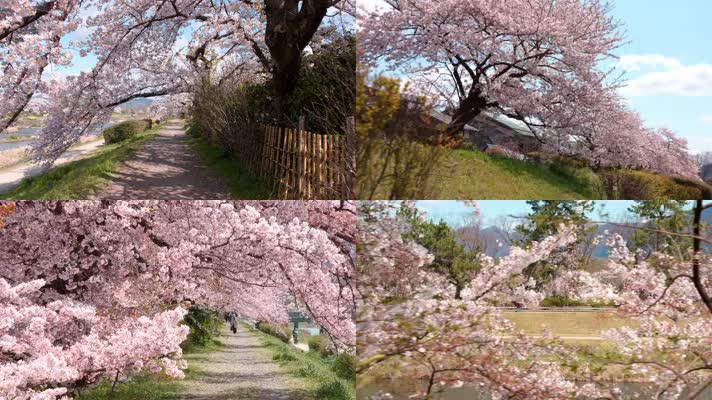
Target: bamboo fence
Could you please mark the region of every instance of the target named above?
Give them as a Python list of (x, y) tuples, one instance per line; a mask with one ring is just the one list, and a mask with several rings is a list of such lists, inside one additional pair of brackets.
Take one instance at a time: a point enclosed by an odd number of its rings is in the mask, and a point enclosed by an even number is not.
[[(355, 134), (352, 116), (347, 122), (347, 135), (339, 134), (316, 134), (299, 128), (295, 129), (267, 125), (256, 128), (263, 130), (263, 135), (254, 135), (260, 139), (251, 141), (242, 152), (252, 173), (273, 184), (274, 194), (280, 199), (353, 199), (354, 168), (353, 163), (354, 158), (353, 143)], [(303, 127), (303, 119), (299, 126)]]

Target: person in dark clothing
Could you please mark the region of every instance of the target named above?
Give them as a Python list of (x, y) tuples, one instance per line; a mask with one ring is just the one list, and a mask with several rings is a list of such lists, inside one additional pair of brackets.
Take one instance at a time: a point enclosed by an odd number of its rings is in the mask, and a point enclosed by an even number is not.
[(230, 325), (230, 328), (233, 333), (236, 333), (237, 329), (236, 328), (236, 315), (233, 311), (229, 312), (227, 318)]

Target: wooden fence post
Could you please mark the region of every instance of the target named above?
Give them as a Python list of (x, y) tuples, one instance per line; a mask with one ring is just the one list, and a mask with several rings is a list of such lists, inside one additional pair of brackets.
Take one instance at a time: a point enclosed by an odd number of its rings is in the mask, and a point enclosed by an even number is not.
[(311, 181), (312, 189), (311, 198), (315, 199), (319, 197), (318, 187), (316, 182), (317, 178), (316, 159), (316, 133), (311, 132), (311, 149), (310, 154), (311, 160)]
[(297, 154), (296, 158), (297, 162), (297, 179), (298, 181), (297, 194), (296, 198), (300, 199), (304, 199), (304, 179), (305, 169), (303, 164), (304, 160), (303, 147), (303, 134), (305, 130), (305, 117), (300, 115), (299, 121), (297, 139)]
[(346, 194), (342, 200), (355, 199), (355, 187), (356, 155), (356, 140), (355, 119), (354, 115), (347, 118), (346, 134), (347, 132), (346, 143), (346, 154), (344, 166), (344, 172), (346, 180), (346, 190), (344, 194)]

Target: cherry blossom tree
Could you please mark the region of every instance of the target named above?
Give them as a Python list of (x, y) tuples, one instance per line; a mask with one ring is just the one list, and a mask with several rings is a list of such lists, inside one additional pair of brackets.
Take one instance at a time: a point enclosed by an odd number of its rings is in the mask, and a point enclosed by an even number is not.
[(576, 106), (588, 101), (595, 104), (597, 98), (613, 88), (604, 84), (605, 74), (598, 70), (597, 64), (621, 44), (620, 23), (609, 16), (609, 6), (595, 1), (570, 1), (562, 2), (550, 0), (497, 2), (488, 0), (430, 2), (421, 0), (387, 1), (386, 11), (371, 15), (363, 24), (363, 46), (368, 56), (398, 66), (408, 66), (415, 62), (429, 73), (423, 77), (446, 98), (456, 98), (454, 115), (448, 131), (455, 135), (471, 120), (485, 110), (494, 109), (532, 125), (565, 126)]
[[(34, 160), (50, 163), (92, 127), (106, 121), (113, 108), (136, 98), (148, 98), (192, 92), (193, 87), (206, 79), (214, 83), (228, 82), (243, 73), (272, 76), (278, 96), (284, 96), (293, 90), (299, 75), (303, 53), (307, 47), (328, 39), (328, 31), (335, 29), (349, 29), (348, 15), (354, 7), (349, 0), (271, 0), (263, 2), (241, 1), (187, 1), (177, 0), (153, 2), (126, 0), (43, 1), (15, 0), (0, 3), (0, 94), (3, 100), (0, 107), (0, 133), (13, 123), (35, 93), (41, 92), (51, 98), (49, 115), (31, 152)], [(68, 65), (71, 61), (70, 45), (79, 48), (81, 55), (93, 54), (98, 61), (90, 71), (60, 81), (42, 77), (46, 65)], [(88, 38), (77, 43), (62, 44), (63, 36), (81, 27), (90, 32)]]
[[(359, 256), (357, 267), (361, 284), (357, 322), (359, 333), (357, 345), (361, 359), (359, 373), (367, 373), (383, 363), (399, 378), (422, 383), (411, 388), (415, 397), (429, 397), (435, 390), (465, 385), (473, 386), (492, 394), (493, 398), (528, 399), (575, 398), (624, 399), (639, 396), (650, 398), (694, 398), (710, 386), (710, 342), (712, 323), (709, 296), (712, 286), (709, 272), (712, 258), (701, 246), (711, 241), (701, 220), (702, 210), (711, 207), (700, 202), (696, 205), (694, 222), (690, 232), (670, 232), (674, 235), (691, 237), (694, 243), (692, 262), (657, 253), (651, 258), (636, 262), (619, 235), (604, 238), (611, 249), (611, 262), (606, 269), (594, 273), (579, 269), (567, 270), (544, 290), (537, 290), (536, 282), (521, 273), (531, 263), (549, 257), (555, 250), (576, 240), (575, 228), (562, 226), (558, 231), (525, 249), (513, 248), (508, 256), (497, 259), (482, 257), (480, 270), (472, 273), (470, 285), (463, 293), (462, 302), (452, 298), (444, 281), (424, 268), (432, 259), (424, 249), (407, 240), (408, 225), (389, 209), (390, 203), (365, 203), (359, 216)], [(628, 326), (603, 333), (611, 347), (600, 351), (578, 349), (547, 333), (540, 337), (527, 336), (507, 320), (497, 307), (515, 302), (534, 307), (543, 297), (552, 291), (583, 300), (609, 301), (617, 305), (615, 312), (633, 322)], [(614, 371), (626, 370), (627, 379), (643, 385), (643, 389), (623, 392)]]
[(16, 210), (6, 217), (2, 234), (4, 245), (0, 253), (0, 302), (3, 306), (0, 334), (0, 395), (15, 398), (57, 398), (104, 378), (120, 380), (141, 371), (162, 371), (179, 378), (184, 367), (179, 345), (187, 337), (187, 328), (180, 323), (189, 305), (236, 310), (248, 318), (279, 324), (287, 323), (287, 309), (301, 309), (320, 325), (338, 350), (350, 350), (355, 340), (353, 268), (355, 236), (355, 207), (349, 202), (160, 202), (156, 201), (114, 202), (79, 201), (75, 202), (18, 202)]
[(47, 82), (43, 82), (42, 75), (48, 64), (67, 65), (71, 58), (60, 44), (61, 37), (77, 28), (76, 14), (80, 1), (46, 1), (18, 0), (0, 2), (0, 133), (12, 125), (28, 105), (35, 92), (48, 90)]
[(446, 132), (456, 137), (478, 115), (489, 112), (513, 119), (527, 126), (548, 151), (574, 155), (590, 162), (595, 166), (616, 166), (651, 169), (657, 172), (694, 178), (693, 170), (696, 164), (688, 152), (687, 144), (667, 129), (653, 130), (645, 128), (637, 115), (629, 110), (617, 91), (622, 84), (614, 69), (602, 69), (614, 59), (613, 53), (623, 42), (623, 24), (611, 16), (612, 2), (593, 0), (538, 0), (534, 1), (456, 0), (434, 2), (425, 0), (383, 0), (384, 8), (360, 17), (362, 47), (365, 61), (381, 68), (391, 68), (404, 74), (427, 94), (435, 96), (453, 115)]
[(693, 212), (692, 230), (688, 232), (662, 232), (670, 236), (693, 239), (691, 260), (682, 261), (671, 255), (658, 252), (643, 262), (633, 263), (635, 258), (624, 245), (624, 240), (615, 235), (611, 238), (611, 245), (616, 247), (611, 268), (618, 276), (620, 289), (611, 295), (622, 305), (617, 311), (623, 316), (636, 319), (640, 325), (609, 330), (605, 335), (623, 357), (612, 362), (630, 367), (630, 374), (653, 386), (655, 398), (681, 398), (695, 399), (712, 385), (712, 348), (710, 340), (712, 336), (712, 277), (710, 273), (712, 265), (712, 255), (702, 247), (712, 244), (711, 230), (702, 220), (702, 211), (712, 208), (712, 204), (704, 204), (701, 200), (696, 202)]

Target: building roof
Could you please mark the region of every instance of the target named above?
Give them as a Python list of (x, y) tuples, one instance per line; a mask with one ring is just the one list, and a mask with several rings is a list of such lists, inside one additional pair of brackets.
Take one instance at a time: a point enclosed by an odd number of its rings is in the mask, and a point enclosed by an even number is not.
[[(522, 122), (505, 116), (500, 114), (496, 114), (488, 112), (483, 112), (472, 121), (477, 121), (485, 123), (494, 123), (521, 135), (533, 137), (535, 136), (529, 128)], [(436, 110), (432, 110), (429, 115), (442, 123), (449, 124), (452, 120), (452, 116)], [(471, 124), (467, 124), (464, 129), (467, 131), (478, 131), (481, 130)]]
[(501, 114), (496, 114), (488, 112), (481, 113), (488, 118), (506, 127), (515, 131), (520, 134), (527, 136), (535, 136), (529, 127), (523, 122), (506, 116)]
[[(436, 110), (431, 110), (430, 115), (433, 118), (445, 124), (450, 124), (452, 120), (451, 116)], [(478, 129), (468, 124), (466, 125), (465, 126), (465, 130), (477, 131)]]

